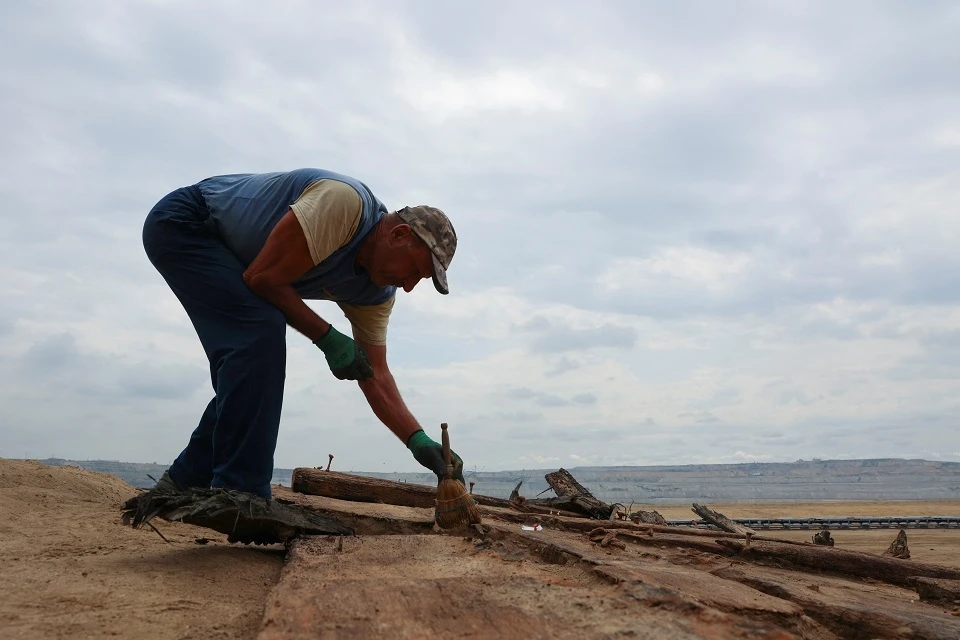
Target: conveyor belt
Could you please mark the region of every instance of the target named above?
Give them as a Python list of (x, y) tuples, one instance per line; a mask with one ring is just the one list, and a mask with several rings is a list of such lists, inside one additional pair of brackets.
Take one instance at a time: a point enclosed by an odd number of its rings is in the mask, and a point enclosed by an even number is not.
[[(858, 529), (943, 528), (960, 528), (960, 516), (898, 516), (884, 517), (862, 516), (836, 516), (834, 517), (785, 518), (732, 518), (733, 521), (755, 530), (784, 529), (825, 529), (829, 530)], [(667, 520), (670, 525), (714, 528), (710, 524), (701, 519), (692, 519), (688, 520)]]

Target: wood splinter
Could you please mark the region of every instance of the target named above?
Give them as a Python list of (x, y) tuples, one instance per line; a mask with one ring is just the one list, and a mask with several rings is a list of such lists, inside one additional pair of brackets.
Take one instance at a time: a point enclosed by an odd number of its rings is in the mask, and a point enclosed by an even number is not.
[(604, 528), (596, 528), (587, 533), (587, 537), (593, 542), (604, 548), (611, 547), (622, 549), (626, 549), (626, 545), (621, 541), (617, 539), (618, 531), (614, 530), (608, 530)]
[(616, 539), (618, 531), (614, 530), (607, 533), (599, 543), (600, 547), (612, 547), (622, 549), (626, 548), (625, 544), (621, 541)]

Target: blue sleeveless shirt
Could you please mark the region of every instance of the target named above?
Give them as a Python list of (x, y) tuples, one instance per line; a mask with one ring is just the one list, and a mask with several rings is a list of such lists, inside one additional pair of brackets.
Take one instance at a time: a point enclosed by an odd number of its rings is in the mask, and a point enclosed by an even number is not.
[(357, 190), (363, 205), (357, 230), (347, 243), (292, 283), (299, 295), (306, 299), (334, 300), (357, 305), (375, 305), (389, 300), (395, 293), (394, 286), (380, 287), (371, 281), (367, 272), (355, 265), (356, 255), (365, 237), (388, 211), (365, 184), (353, 178), (321, 169), (306, 168), (285, 172), (222, 175), (206, 178), (197, 184), (210, 211), (210, 223), (213, 229), (245, 266), (250, 264), (262, 248), (273, 228), (309, 185), (321, 179), (331, 179), (345, 183)]

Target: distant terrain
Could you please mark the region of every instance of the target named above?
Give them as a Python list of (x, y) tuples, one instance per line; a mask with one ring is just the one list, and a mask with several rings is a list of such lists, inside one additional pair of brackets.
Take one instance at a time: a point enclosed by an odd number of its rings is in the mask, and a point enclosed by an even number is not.
[[(609, 502), (648, 504), (683, 504), (693, 502), (774, 502), (844, 500), (960, 500), (960, 463), (891, 458), (856, 460), (802, 460), (790, 463), (758, 463), (706, 465), (593, 467), (568, 467), (569, 471), (600, 499)], [(467, 480), (476, 482), (475, 492), (497, 497), (506, 497), (522, 479), (521, 496), (534, 497), (548, 488), (543, 476), (556, 468), (467, 473)], [(49, 465), (69, 465), (114, 475), (137, 487), (148, 487), (168, 468), (166, 464), (94, 460), (78, 461), (53, 458), (39, 461)], [(434, 486), (436, 477), (428, 473), (375, 473), (338, 469), (367, 476)], [(290, 486), (293, 469), (276, 469), (272, 483)]]

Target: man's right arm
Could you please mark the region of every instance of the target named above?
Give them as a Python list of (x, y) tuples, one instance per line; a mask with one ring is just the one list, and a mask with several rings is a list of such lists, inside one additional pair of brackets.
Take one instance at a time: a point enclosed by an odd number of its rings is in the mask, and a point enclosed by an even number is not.
[(293, 282), (346, 243), (355, 231), (361, 214), (362, 204), (359, 194), (351, 187), (336, 181), (320, 180), (308, 187), (274, 227), (261, 250), (243, 274), (243, 281), (255, 293), (280, 309), (289, 325), (307, 337), (323, 352), (331, 372), (339, 379), (364, 380), (374, 374), (366, 356), (352, 338), (338, 331), (311, 309), (293, 287)]
[(316, 341), (328, 332), (330, 324), (314, 312), (303, 300), (291, 284), (315, 265), (302, 228), (293, 211), (288, 210), (271, 232), (262, 249), (243, 274), (243, 281), (254, 292), (280, 309), (291, 326), (312, 341)]
[(339, 379), (363, 380), (372, 376), (373, 372), (365, 354), (351, 338), (337, 331), (307, 305), (293, 287), (292, 283), (314, 265), (305, 236), (293, 210), (287, 212), (274, 228), (260, 252), (243, 274), (243, 281), (252, 291), (281, 310), (288, 324), (311, 340), (324, 354), (332, 373)]
[(281, 309), (290, 325), (314, 342), (327, 333), (330, 325), (307, 306), (293, 288), (292, 283), (349, 241), (355, 232), (362, 213), (362, 201), (358, 192), (347, 184), (334, 180), (321, 179), (311, 184), (303, 191), (274, 228), (258, 255), (249, 266), (242, 278), (251, 290)]

